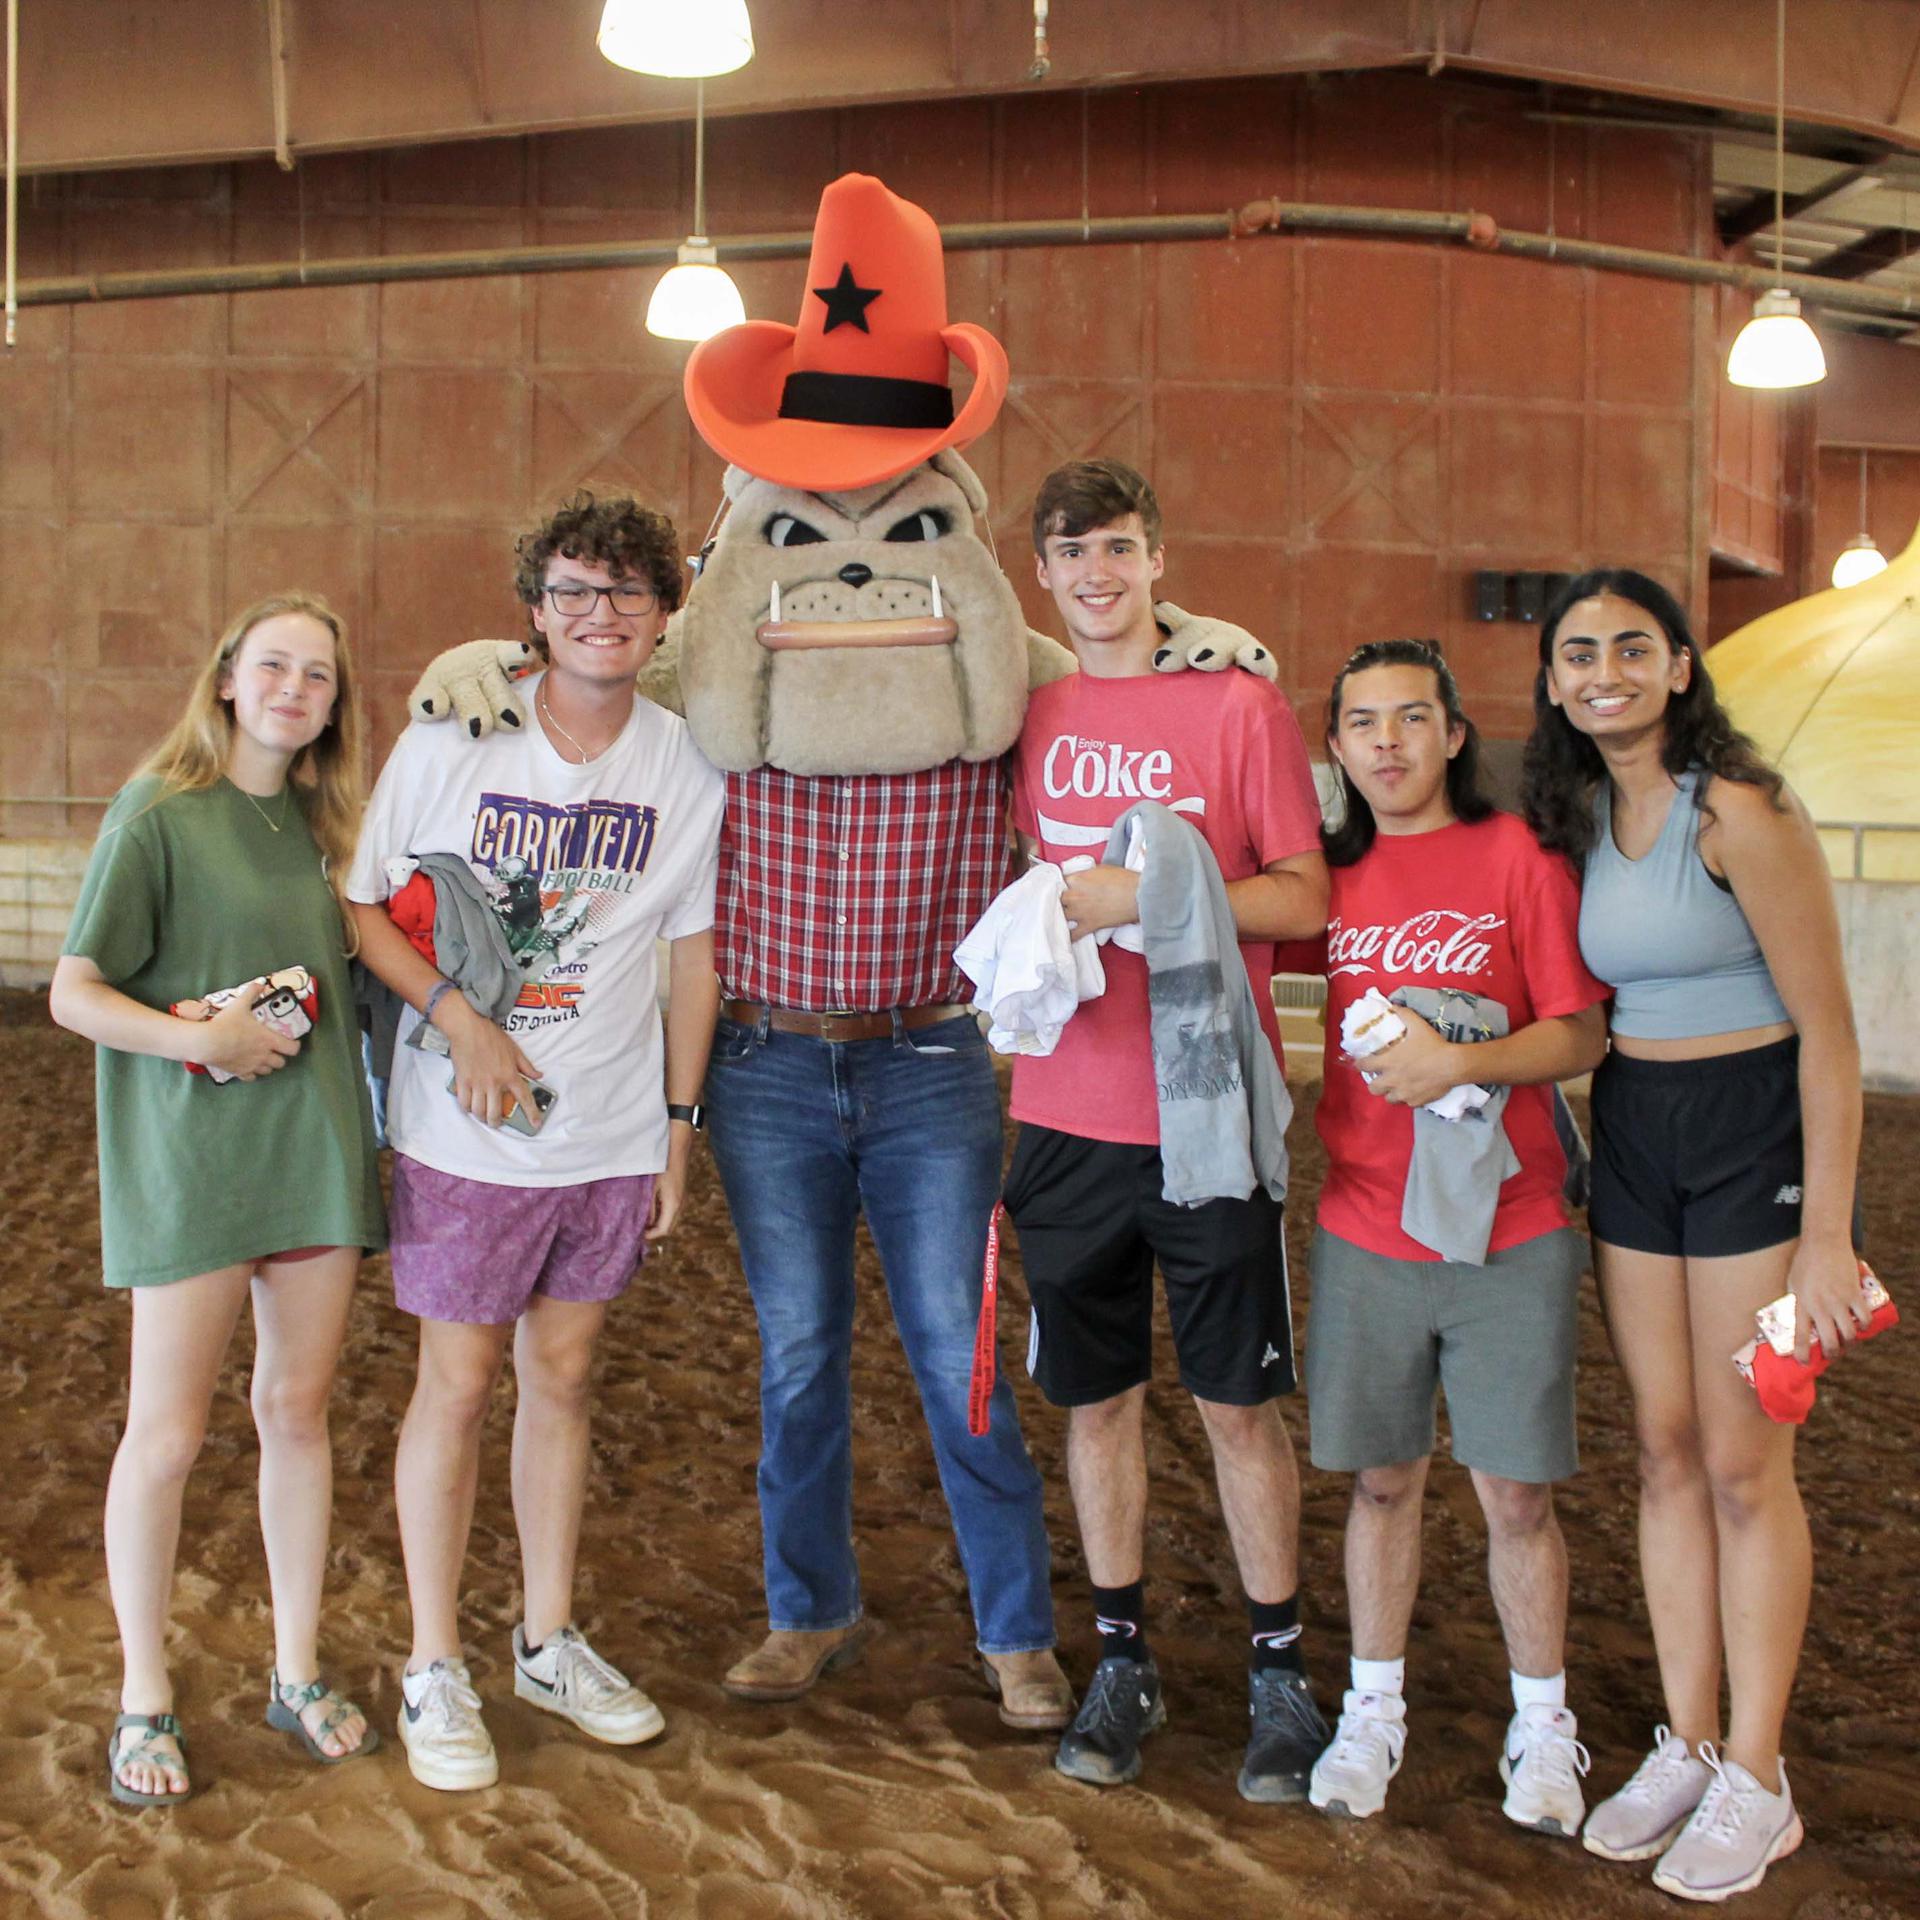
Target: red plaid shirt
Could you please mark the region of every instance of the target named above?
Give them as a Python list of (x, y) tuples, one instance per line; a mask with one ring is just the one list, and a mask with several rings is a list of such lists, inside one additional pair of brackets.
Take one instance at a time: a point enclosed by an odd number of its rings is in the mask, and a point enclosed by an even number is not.
[(954, 948), (1013, 874), (1006, 822), (1007, 782), (1003, 762), (949, 762), (928, 771), (902, 775), (795, 776), (770, 767), (727, 775), (727, 802), (721, 837), (716, 914), (718, 971), (726, 996), (799, 1011), (866, 1011), (968, 1001), (972, 989), (951, 959)]

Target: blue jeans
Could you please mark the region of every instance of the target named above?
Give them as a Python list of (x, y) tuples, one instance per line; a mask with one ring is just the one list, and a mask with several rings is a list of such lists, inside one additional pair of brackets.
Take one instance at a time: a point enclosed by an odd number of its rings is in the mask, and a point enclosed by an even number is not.
[(828, 1631), (857, 1621), (863, 1606), (852, 1534), (852, 1346), (856, 1218), (863, 1209), (882, 1262), (896, 1324), (922, 1401), (969, 1588), (980, 1649), (997, 1654), (1048, 1648), (1055, 1642), (1040, 1478), (1027, 1453), (1007, 1380), (996, 1378), (987, 1436), (967, 1433), (967, 1404), (987, 1230), (1000, 1185), (1001, 1111), (984, 1042), (970, 1017), (860, 1042), (833, 1042), (769, 1030), (720, 1021), (705, 1094), (713, 1153), (724, 1183), (760, 1328), (763, 1443), (758, 1475), (769, 1621), (775, 1629)]

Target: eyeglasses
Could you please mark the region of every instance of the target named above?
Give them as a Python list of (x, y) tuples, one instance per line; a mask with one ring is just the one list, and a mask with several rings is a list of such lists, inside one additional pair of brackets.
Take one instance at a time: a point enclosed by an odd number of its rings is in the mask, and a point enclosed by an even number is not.
[(596, 587), (582, 583), (566, 582), (544, 586), (543, 591), (557, 614), (570, 617), (592, 614), (602, 594), (606, 597), (613, 612), (620, 615), (643, 616), (655, 611), (659, 597), (653, 587), (626, 582), (612, 587)]

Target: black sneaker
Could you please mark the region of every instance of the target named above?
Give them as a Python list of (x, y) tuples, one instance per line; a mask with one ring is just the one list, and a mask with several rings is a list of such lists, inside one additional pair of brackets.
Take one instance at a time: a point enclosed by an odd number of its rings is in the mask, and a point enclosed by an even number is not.
[(1151, 1659), (1143, 1662), (1115, 1655), (1101, 1660), (1089, 1683), (1076, 1719), (1061, 1739), (1053, 1764), (1066, 1776), (1096, 1786), (1122, 1785), (1136, 1779), (1143, 1768), (1139, 1748), (1143, 1738), (1163, 1724), (1166, 1718), (1157, 1668)]
[(1314, 1701), (1307, 1677), (1284, 1669), (1253, 1670), (1249, 1685), (1251, 1732), (1238, 1783), (1239, 1793), (1250, 1801), (1265, 1803), (1293, 1803), (1307, 1798), (1310, 1770), (1333, 1736)]

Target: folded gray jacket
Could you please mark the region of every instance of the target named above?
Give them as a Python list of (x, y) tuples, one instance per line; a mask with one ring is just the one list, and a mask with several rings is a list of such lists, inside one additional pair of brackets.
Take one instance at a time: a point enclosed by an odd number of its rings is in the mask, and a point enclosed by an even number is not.
[[(1414, 1137), (1401, 1219), (1402, 1231), (1451, 1262), (1484, 1266), (1502, 1183), (1521, 1169), (1501, 1118), (1511, 1089), (1495, 1085), (1486, 1104), (1455, 1119), (1443, 1119), (1422, 1106), (1413, 1112)], [(1498, 1000), (1460, 991), (1407, 986), (1389, 996), (1394, 1003), (1426, 1019), (1456, 1043), (1501, 1037), (1509, 1033), (1509, 1013)]]
[[(429, 853), (418, 857), (419, 870), (427, 874), (435, 892), (434, 944), (436, 966), (486, 1018), (502, 1024), (517, 1000), (524, 973), (517, 963), (492, 899), (465, 859), (453, 854)], [(356, 967), (356, 996), (362, 1023), (369, 1036), (369, 1073), (377, 1081), (389, 1079), (403, 1000), (363, 966)]]
[(1102, 862), (1124, 866), (1131, 822), (1140, 821), (1146, 858), (1137, 900), (1148, 974), (1150, 1034), (1157, 1089), (1165, 1201), (1193, 1207), (1218, 1198), (1248, 1199), (1258, 1186), (1283, 1201), (1290, 1171), (1284, 1134), (1293, 1109), (1279, 1065), (1259, 1018), (1222, 875), (1210, 848), (1194, 826), (1160, 803), (1143, 800), (1127, 810), (1113, 825)]

